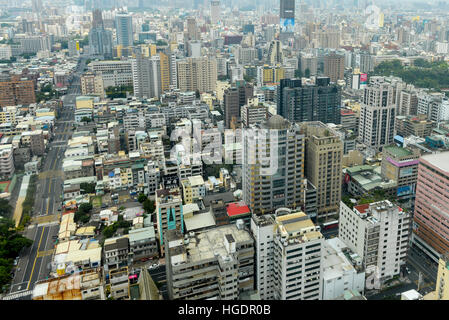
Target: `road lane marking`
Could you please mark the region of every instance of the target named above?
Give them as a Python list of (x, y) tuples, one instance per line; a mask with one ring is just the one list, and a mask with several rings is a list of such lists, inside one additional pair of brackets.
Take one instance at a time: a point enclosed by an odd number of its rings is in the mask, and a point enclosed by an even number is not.
[[(31, 280), (33, 275), (36, 262), (38, 257), (37, 258), (37, 253), (34, 261), (33, 266), (30, 277), (28, 282), (27, 289), (28, 290), (31, 283)], [(42, 240), (43, 235), (45, 228), (46, 227), (43, 227), (41, 235), (38, 246), (37, 251), (38, 254), (39, 250)]]
[(20, 292), (11, 294), (4, 297), (2, 300), (14, 300), (21, 297), (32, 295), (32, 290), (28, 290), (26, 291)]

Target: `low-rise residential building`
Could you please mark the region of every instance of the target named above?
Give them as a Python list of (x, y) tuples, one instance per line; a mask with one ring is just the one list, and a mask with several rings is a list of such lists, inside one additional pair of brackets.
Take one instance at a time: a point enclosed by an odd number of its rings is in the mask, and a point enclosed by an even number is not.
[[(130, 230), (128, 235), (129, 241), (129, 252), (130, 258), (134, 263), (142, 259), (151, 258), (158, 254), (158, 250), (156, 237), (154, 228), (155, 227), (151, 226), (149, 227), (134, 229)], [(143, 217), (139, 217), (143, 219)]]
[(122, 236), (123, 237), (118, 237), (107, 239), (105, 240), (103, 248), (104, 263), (104, 267), (110, 270), (116, 268), (120, 268), (124, 266), (128, 266), (130, 261), (129, 252), (130, 252), (129, 247), (129, 238)]

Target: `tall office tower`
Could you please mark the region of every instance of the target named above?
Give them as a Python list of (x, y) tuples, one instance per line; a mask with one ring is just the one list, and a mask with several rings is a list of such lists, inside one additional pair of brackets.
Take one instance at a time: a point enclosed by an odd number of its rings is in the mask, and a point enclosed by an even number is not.
[(250, 208), (254, 214), (269, 213), (280, 207), (298, 208), (304, 204), (304, 187), (303, 183), (304, 177), (304, 137), (300, 132), (299, 125), (290, 123), (279, 115), (274, 115), (269, 120), (262, 124), (252, 126), (255, 134), (244, 134), (242, 138), (243, 147), (242, 174), (243, 199)]
[(256, 252), (255, 258), (256, 272), (256, 287), (262, 300), (319, 300), (322, 294), (321, 271), (321, 259), (324, 237), (307, 215), (302, 212), (293, 212), (289, 210), (279, 209), (287, 213), (282, 215), (253, 215), (251, 221), (251, 230), (255, 240)]
[(313, 54), (302, 54), (300, 58), (300, 69), (303, 77), (308, 77), (317, 75), (317, 65), (318, 61), (317, 57), (312, 55)]
[(280, 41), (278, 40), (272, 40), (270, 44), (268, 52), (268, 61), (271, 65), (282, 64), (283, 62), (283, 58), (282, 45)]
[(157, 55), (153, 56), (150, 58), (142, 57), (141, 52), (136, 52), (136, 58), (132, 60), (133, 85), (134, 89), (134, 96), (141, 98), (145, 97), (148, 98), (159, 97), (162, 91), (161, 88), (161, 68), (160, 57)]
[(247, 103), (249, 99), (253, 98), (254, 92), (254, 88), (251, 84), (247, 83), (242, 83), (238, 82), (236, 87), (229, 88), (224, 91), (223, 100), (224, 98), (224, 116), (225, 124), (226, 128), (231, 128), (233, 123), (237, 123), (240, 118), (240, 113), (241, 107)]
[(187, 34), (188, 40), (200, 40), (199, 38), (199, 34), (197, 26), (196, 19), (193, 17), (188, 17), (187, 20)]
[(338, 79), (339, 80), (343, 80), (344, 78), (344, 66), (345, 68), (344, 59), (345, 61), (344, 56), (333, 53), (326, 56), (325, 55), (324, 64), (324, 75), (328, 77), (330, 77), (330, 81), (336, 83)]
[(42, 0), (32, 0), (32, 9), (34, 13), (40, 13), (43, 9), (43, 7)]
[(161, 250), (163, 250), (164, 239), (164, 235), (167, 230), (178, 230), (182, 233), (184, 233), (184, 221), (182, 199), (181, 193), (179, 188), (173, 188), (169, 190), (167, 189), (160, 189), (156, 190), (156, 199), (155, 197), (156, 209), (157, 229), (161, 246)]
[(132, 16), (130, 14), (126, 13), (118, 13), (117, 12), (115, 20), (116, 24), (117, 44), (126, 47), (132, 46), (134, 41), (133, 36)]
[(290, 121), (300, 122), (307, 121), (320, 121), (324, 123), (331, 123), (340, 124), (341, 88), (335, 84), (331, 84), (329, 78), (325, 77), (318, 77), (313, 85), (308, 84), (302, 85), (301, 79), (282, 79), (277, 89), (277, 113)]
[(362, 258), (363, 264), (367, 278), (367, 282), (371, 281), (381, 285), (386, 281), (400, 274), (401, 266), (405, 264), (409, 243), (408, 245), (410, 235), (409, 230), (411, 223), (411, 215), (387, 200), (367, 204), (357, 205), (352, 209), (342, 202), (340, 203), (339, 237), (347, 246)]
[(102, 13), (101, 9), (94, 9), (92, 12), (92, 28), (104, 28), (104, 24), (102, 16)]
[(414, 219), (412, 243), (427, 253), (430, 258), (437, 261), (441, 255), (449, 252), (449, 228), (446, 217), (449, 215), (449, 203), (447, 200), (449, 197), (449, 152), (442, 152), (444, 153), (424, 155), (419, 160)]
[(93, 27), (89, 32), (88, 38), (89, 40), (89, 53), (92, 55), (103, 55), (107, 59), (112, 58), (113, 47), (112, 38), (112, 34), (110, 30), (106, 30), (101, 25), (97, 27)]
[(317, 188), (317, 203), (318, 217), (330, 216), (338, 214), (341, 195), (341, 176), (343, 153), (343, 144), (338, 135), (334, 134), (326, 125), (321, 122), (305, 122), (301, 124), (302, 132), (305, 136), (305, 172), (306, 178)]
[(218, 0), (212, 0), (210, 4), (210, 9), (211, 23), (214, 24), (215, 24), (219, 23), (220, 19), (221, 12), (220, 5), (220, 1)]
[(280, 0), (280, 40), (283, 41), (293, 36), (295, 23), (295, 0)]
[(361, 106), (359, 126), (359, 139), (367, 146), (378, 150), (385, 145), (393, 144), (395, 126), (396, 106), (393, 102), (393, 88), (390, 84), (385, 82), (383, 77), (371, 77), (369, 86), (364, 89), (364, 96)]
[(248, 231), (244, 229), (244, 224), (242, 219), (235, 224), (226, 225), (194, 233), (186, 238), (177, 230), (170, 230), (166, 232), (165, 241), (167, 285), (169, 299), (178, 299), (193, 300), (200, 299), (223, 300), (237, 300), (244, 294), (253, 290), (254, 282), (254, 241)]
[(211, 92), (215, 90), (217, 77), (217, 64), (216, 59), (209, 57), (202, 57), (200, 58), (187, 58), (177, 62), (178, 86), (182, 92), (199, 90), (201, 92)]

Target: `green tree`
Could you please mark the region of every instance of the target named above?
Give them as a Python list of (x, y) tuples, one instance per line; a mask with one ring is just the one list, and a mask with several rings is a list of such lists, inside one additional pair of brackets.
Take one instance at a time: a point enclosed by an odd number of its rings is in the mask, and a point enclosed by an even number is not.
[(301, 69), (296, 69), (295, 72), (295, 78), (301, 78), (303, 75)]
[(33, 241), (24, 237), (18, 233), (13, 220), (9, 219), (0, 219), (0, 292), (2, 292), (4, 286), (10, 283), (11, 279), (11, 272), (13, 265), (13, 259), (18, 256), (20, 252), (23, 248), (31, 246)]
[(4, 217), (8, 217), (11, 213), (13, 208), (12, 207), (7, 200), (4, 199), (0, 199), (0, 216)]
[(143, 207), (146, 212), (149, 213), (153, 213), (155, 209), (154, 201), (150, 200), (151, 199), (146, 199), (143, 203)]
[(310, 76), (310, 71), (308, 67), (307, 70), (306, 68), (304, 73), (306, 78), (309, 78)]
[(144, 203), (145, 200), (147, 200), (147, 196), (145, 194), (141, 193), (140, 193), (138, 197), (138, 202), (140, 203)]
[(82, 189), (81, 194), (90, 193), (95, 193), (95, 191), (96, 183), (81, 183), (80, 185), (80, 189)]
[(85, 122), (86, 123), (91, 122), (91, 118), (84, 116), (83, 118), (82, 116), (81, 122)]

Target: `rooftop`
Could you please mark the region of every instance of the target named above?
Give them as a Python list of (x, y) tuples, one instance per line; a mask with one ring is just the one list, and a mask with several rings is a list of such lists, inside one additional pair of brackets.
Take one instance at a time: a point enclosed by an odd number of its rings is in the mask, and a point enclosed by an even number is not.
[(411, 155), (413, 154), (411, 151), (405, 148), (399, 147), (395, 145), (391, 145), (389, 146), (385, 146), (384, 149), (385, 150), (392, 154), (396, 157), (398, 158)]
[(421, 157), (421, 159), (426, 161), (432, 165), (436, 167), (445, 172), (445, 174), (449, 176), (449, 150), (448, 152), (444, 152), (436, 154), (425, 155)]

